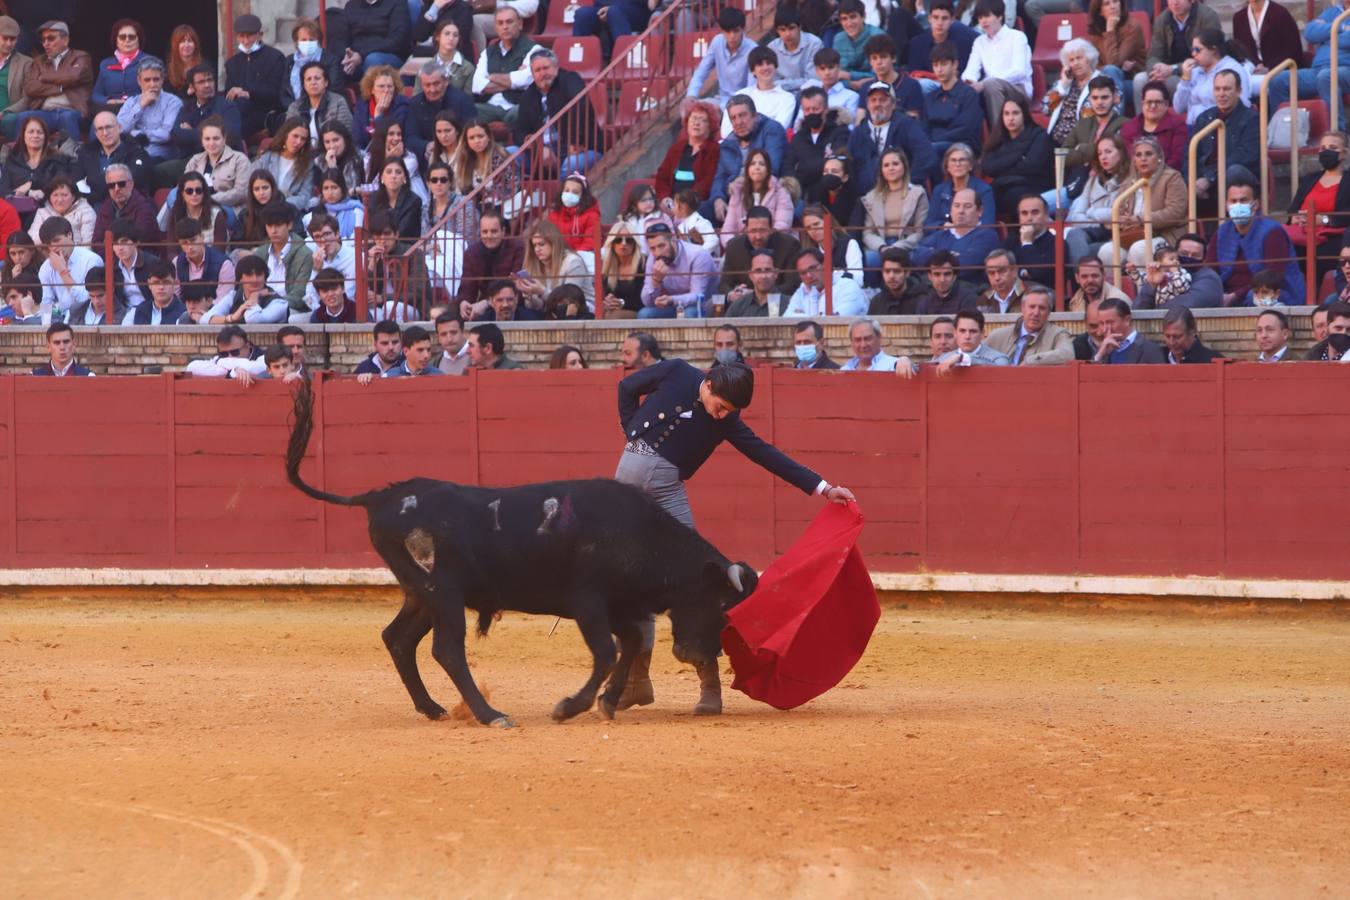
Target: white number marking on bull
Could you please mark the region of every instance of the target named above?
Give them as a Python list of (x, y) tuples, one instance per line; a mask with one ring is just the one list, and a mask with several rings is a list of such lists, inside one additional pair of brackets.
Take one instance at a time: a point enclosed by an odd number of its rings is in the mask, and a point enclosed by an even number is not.
[(495, 499), (488, 504), (489, 509), (493, 511), (494, 525), (493, 530), (500, 532), (501, 528), (499, 517), (500, 499)]
[(410, 510), (415, 510), (418, 505), (417, 497), (414, 495), (410, 495), (403, 498), (400, 513), (400, 515), (406, 514)]
[(536, 531), (536, 535), (546, 535), (550, 530), (550, 525), (557, 516), (559, 512), (559, 503), (557, 499), (551, 497), (544, 500), (542, 507), (545, 517), (543, 521)]

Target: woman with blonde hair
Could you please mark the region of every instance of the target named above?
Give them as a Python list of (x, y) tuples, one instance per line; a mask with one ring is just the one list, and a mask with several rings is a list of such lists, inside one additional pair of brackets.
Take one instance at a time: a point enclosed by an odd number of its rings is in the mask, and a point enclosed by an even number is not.
[(527, 277), (514, 279), (525, 306), (537, 310), (543, 309), (545, 297), (562, 284), (574, 284), (584, 292), (587, 309), (594, 313), (594, 280), (579, 254), (570, 249), (558, 227), (546, 219), (539, 219), (527, 230), (524, 268)]
[(373, 137), (378, 126), (390, 118), (406, 130), (409, 103), (399, 89), (399, 73), (390, 65), (376, 65), (367, 70), (360, 82), (361, 102), (357, 103), (354, 111), (355, 137), (359, 148), (365, 149)]
[(604, 314), (608, 318), (635, 318), (643, 307), (641, 292), (645, 282), (646, 257), (639, 243), (638, 235), (634, 234), (624, 222), (615, 223), (606, 240), (602, 252), (601, 274), (604, 292), (603, 303)]
[(906, 155), (899, 147), (884, 151), (879, 162), (876, 186), (861, 198), (864, 253), (866, 280), (875, 287), (880, 285), (881, 250), (891, 245), (912, 252), (922, 237), (923, 223), (928, 214), (928, 199), (924, 188), (910, 182), (910, 165)]
[(519, 170), (512, 164), (493, 180), (490, 175), (510, 157), (505, 148), (493, 140), (488, 126), (484, 121), (474, 119), (464, 125), (454, 159), (454, 175), (458, 192), (466, 196), (482, 185), (486, 185), (479, 199), (480, 210), (483, 205), (502, 206), (516, 194), (520, 186)]

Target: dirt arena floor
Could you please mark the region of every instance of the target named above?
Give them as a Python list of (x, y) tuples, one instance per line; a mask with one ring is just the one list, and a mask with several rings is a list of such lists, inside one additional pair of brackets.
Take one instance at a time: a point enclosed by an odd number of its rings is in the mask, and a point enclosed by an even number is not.
[[(417, 717), (377, 637), (396, 607), (393, 599), (147, 599), (124, 595), (91, 598), (5, 597), (0, 619), (0, 897), (590, 897), (1343, 896), (1350, 879), (1350, 617), (1332, 610), (1211, 606), (890, 604), (865, 659), (840, 688), (795, 712), (779, 712), (727, 691), (727, 715), (712, 720), (691, 717), (697, 679), (669, 656), (666, 632), (654, 673), (659, 703), (607, 723), (593, 712), (560, 727), (547, 719), (554, 700), (580, 686), (588, 657), (571, 624), (509, 616), (470, 652), (476, 676), (520, 726), (510, 732)], [(424, 652), (428, 687), (448, 708), (458, 697)]]

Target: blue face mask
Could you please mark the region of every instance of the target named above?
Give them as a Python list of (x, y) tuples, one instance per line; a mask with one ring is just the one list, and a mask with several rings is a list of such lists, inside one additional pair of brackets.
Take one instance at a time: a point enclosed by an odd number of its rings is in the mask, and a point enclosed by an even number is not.
[(794, 345), (795, 354), (798, 361), (804, 364), (811, 364), (817, 359), (817, 346), (813, 344), (806, 344), (804, 345)]
[(1228, 213), (1230, 218), (1235, 224), (1244, 225), (1252, 219), (1253, 215), (1253, 209), (1251, 204), (1245, 203), (1232, 203), (1228, 205)]
[(738, 361), (738, 351), (731, 349), (720, 349), (715, 351), (714, 357), (717, 362), (723, 365), (729, 365)]

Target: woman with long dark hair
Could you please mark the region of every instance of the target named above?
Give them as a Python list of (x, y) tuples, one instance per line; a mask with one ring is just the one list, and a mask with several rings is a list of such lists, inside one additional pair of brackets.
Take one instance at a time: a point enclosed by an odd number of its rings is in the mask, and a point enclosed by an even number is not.
[(173, 236), (177, 222), (192, 218), (200, 225), (207, 244), (223, 248), (228, 240), (229, 229), (226, 214), (213, 200), (205, 178), (200, 172), (185, 172), (178, 182), (176, 193), (171, 203), (166, 202), (165, 209), (161, 211), (158, 224), (167, 235)]
[(1053, 148), (1048, 133), (1033, 121), (1026, 98), (1019, 94), (1005, 98), (999, 124), (986, 147), (981, 166), (994, 191), (999, 215), (1014, 217), (1019, 200), (1028, 193), (1041, 194), (1052, 186), (1053, 172)]
[(380, 177), (380, 188), (370, 196), (370, 212), (372, 216), (380, 211), (386, 211), (394, 223), (400, 238), (404, 240), (416, 240), (420, 235), (422, 201), (411, 190), (408, 170), (403, 160), (398, 158), (390, 158), (385, 160)]
[(48, 182), (59, 176), (70, 177), (72, 166), (67, 159), (59, 155), (51, 145), (50, 131), (45, 121), (35, 115), (28, 115), (20, 120), (18, 137), (11, 146), (10, 152), (0, 173), (0, 196), (27, 198), (39, 204), (44, 200)]
[(253, 166), (254, 171), (265, 170), (272, 175), (284, 199), (293, 207), (300, 210), (308, 209), (314, 203), (314, 186), (311, 160), (313, 155), (308, 124), (301, 118), (287, 118), (275, 131), (270, 148), (259, 155)]
[(335, 170), (342, 176), (348, 194), (356, 193), (365, 181), (363, 167), (359, 153), (355, 146), (350, 129), (331, 119), (320, 129), (320, 144), (313, 161), (315, 184), (330, 171)]

